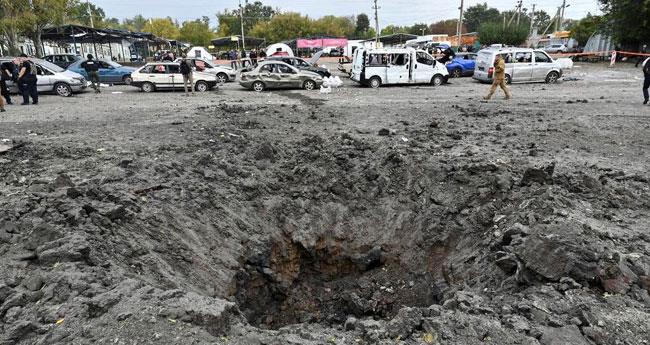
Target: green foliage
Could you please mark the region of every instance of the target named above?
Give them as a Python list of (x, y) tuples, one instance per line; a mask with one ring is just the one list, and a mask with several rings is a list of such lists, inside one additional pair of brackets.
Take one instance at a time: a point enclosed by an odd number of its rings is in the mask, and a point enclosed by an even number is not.
[(615, 39), (624, 46), (632, 46), (637, 47), (642, 43), (650, 41), (649, 35), (650, 31), (650, 1), (646, 0), (598, 0), (601, 4), (607, 26)]
[(573, 25), (568, 28), (571, 32), (571, 37), (578, 41), (579, 46), (584, 46), (592, 35), (602, 27), (603, 21), (602, 16), (594, 16), (588, 13), (586, 17), (578, 21)]
[(529, 33), (529, 28), (525, 26), (512, 26), (504, 28), (503, 23), (493, 22), (491, 23), (484, 23), (479, 28), (479, 38), (481, 43), (486, 45), (497, 44), (504, 44), (514, 46), (518, 46), (525, 42)]
[(123, 20), (123, 24), (122, 24), (125, 29), (135, 32), (141, 32), (145, 29), (144, 28), (147, 23), (147, 19), (142, 16), (143, 15), (138, 14), (132, 18), (127, 18)]
[(210, 45), (211, 41), (214, 37), (214, 33), (210, 30), (209, 25), (205, 21), (196, 19), (198, 20), (192, 21), (185, 21), (179, 31), (179, 40), (190, 43), (196, 46), (202, 46), (206, 47)]
[(147, 23), (143, 28), (144, 32), (148, 32), (153, 34), (159, 37), (169, 39), (177, 39), (180, 33), (177, 25), (173, 21), (170, 17), (165, 18), (158, 18), (150, 19)]
[(368, 15), (364, 13), (362, 13), (357, 16), (356, 21), (355, 35), (358, 37), (362, 38), (366, 38), (367, 36), (368, 31), (370, 28), (370, 23)]
[(299, 37), (304, 37), (311, 36), (314, 32), (312, 22), (312, 20), (308, 17), (295, 12), (288, 12), (274, 15), (270, 21), (259, 21), (250, 31), (250, 36), (265, 38), (269, 42), (278, 42)]
[(339, 17), (330, 15), (311, 21), (312, 30), (311, 28), (312, 35), (319, 36), (348, 37), (353, 36), (356, 28), (353, 17)]
[(464, 17), (464, 21), (468, 31), (473, 32), (478, 31), (481, 24), (489, 22), (497, 22), (502, 19), (501, 14), (499, 10), (495, 8), (489, 8), (487, 3), (483, 3), (468, 7), (465, 12)]
[[(432, 34), (446, 34), (452, 36), (457, 35), (457, 31), (458, 19), (449, 19), (448, 20), (444, 20), (431, 24), (429, 29)], [(463, 29), (463, 34), (468, 32), (466, 27), (464, 24)]]
[[(259, 22), (268, 22), (277, 11), (270, 6), (265, 6), (261, 1), (257, 1), (247, 4), (244, 8), (244, 28), (245, 32), (248, 32), (254, 28)], [(218, 35), (222, 37), (242, 34), (241, 33), (241, 24), (240, 13), (241, 9), (230, 10), (226, 9), (224, 11), (217, 13), (218, 27)]]

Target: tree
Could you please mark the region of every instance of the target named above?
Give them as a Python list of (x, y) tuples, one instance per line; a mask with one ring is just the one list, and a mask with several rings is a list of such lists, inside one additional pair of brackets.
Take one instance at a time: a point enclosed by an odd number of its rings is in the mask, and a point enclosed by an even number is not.
[(0, 0), (0, 28), (2, 31), (3, 38), (11, 55), (17, 55), (21, 52), (18, 48), (19, 35), (28, 27), (29, 23), (24, 19), (23, 14), (27, 12), (29, 8), (29, 4), (27, 1), (11, 0)]
[(417, 23), (412, 26), (408, 29), (408, 33), (415, 35), (424, 35), (431, 32), (430, 30), (430, 26), (424, 23)]
[(591, 36), (601, 27), (603, 20), (602, 16), (594, 16), (588, 13), (586, 17), (580, 20), (569, 28), (571, 32), (571, 37), (575, 39), (578, 43), (578, 45), (584, 47)]
[[(73, 23), (86, 26), (91, 26), (91, 24), (96, 27), (100, 28), (104, 27), (103, 23), (106, 15), (103, 9), (99, 7), (92, 3), (81, 2), (79, 1), (74, 1), (73, 6), (70, 8), (69, 13), (68, 20)], [(90, 7), (90, 13), (88, 12)], [(90, 22), (92, 17), (92, 23)]]
[(380, 31), (380, 35), (383, 36), (395, 34), (400, 33), (408, 33), (409, 29), (408, 27), (399, 26), (393, 25), (389, 25), (385, 27)]
[(311, 36), (314, 32), (312, 22), (309, 17), (301, 15), (300, 13), (292, 12), (276, 14), (268, 21), (259, 21), (250, 31), (250, 35), (256, 37), (263, 37), (269, 42), (278, 42), (299, 37), (306, 37)]
[[(254, 1), (256, 2), (246, 4), (244, 8), (244, 28), (245, 32), (248, 32), (260, 22), (268, 22), (276, 12), (271, 6), (265, 6), (261, 1)], [(241, 34), (241, 30), (240, 9), (229, 10), (225, 9), (224, 11), (217, 13), (218, 27), (218, 33), (221, 37)]]
[(144, 32), (148, 32), (153, 34), (156, 36), (169, 39), (177, 39), (179, 36), (179, 29), (177, 25), (173, 21), (170, 17), (165, 18), (158, 18), (150, 19), (148, 23), (143, 28)]
[(613, 36), (615, 40), (625, 46), (636, 48), (641, 44), (649, 41), (648, 34), (650, 31), (650, 2), (646, 0), (599, 0), (602, 6), (601, 10), (603, 11), (605, 20), (607, 27)]
[(364, 13), (362, 13), (357, 16), (356, 21), (355, 35), (358, 37), (365, 37), (367, 33), (370, 28), (370, 23), (368, 15)]
[[(444, 20), (434, 23), (430, 25), (429, 30), (432, 34), (446, 34), (452, 36), (457, 35), (457, 31), (458, 19), (447, 19), (449, 20)], [(468, 28), (464, 25), (462, 31), (466, 33)]]
[(123, 20), (123, 26), (128, 30), (135, 32), (141, 32), (145, 29), (144, 28), (147, 23), (147, 19), (142, 16), (142, 15), (139, 14), (130, 19), (128, 18), (127, 18)]
[(312, 22), (312, 34), (318, 36), (348, 37), (353, 35), (356, 29), (353, 17), (339, 17), (330, 15), (318, 19)]
[(179, 40), (192, 43), (194, 45), (207, 47), (211, 42), (214, 37), (214, 33), (209, 28), (208, 24), (201, 20), (185, 21), (179, 31)]
[(497, 44), (503, 44), (515, 46), (518, 46), (525, 42), (528, 37), (529, 27), (524, 25), (516, 26), (512, 25), (504, 28), (503, 23), (495, 22), (490, 23), (484, 23), (479, 28), (479, 38), (481, 43), (486, 45)]
[(493, 22), (497, 22), (502, 19), (501, 14), (499, 10), (495, 8), (489, 8), (487, 3), (483, 3), (468, 7), (465, 12), (464, 17), (464, 22), (469, 32), (477, 32), (482, 23)]

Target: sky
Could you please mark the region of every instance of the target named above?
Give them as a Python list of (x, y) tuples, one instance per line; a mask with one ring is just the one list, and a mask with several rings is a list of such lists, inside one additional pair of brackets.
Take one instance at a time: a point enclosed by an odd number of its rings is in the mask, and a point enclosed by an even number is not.
[[(141, 14), (147, 18), (154, 17), (170, 17), (181, 22), (206, 16), (210, 17), (212, 27), (217, 25), (215, 14), (225, 8), (236, 8), (239, 0), (90, 0), (91, 2), (103, 8), (107, 16), (120, 18), (131, 17), (137, 14)], [(378, 0), (379, 10), (380, 28), (390, 24), (401, 25), (410, 25), (421, 22), (430, 23), (440, 20), (458, 17), (460, 1), (424, 0), (398, 1)], [(367, 13), (371, 19), (371, 26), (374, 26), (373, 7), (373, 0), (261, 0), (264, 4), (279, 8), (285, 11), (293, 11), (303, 13), (315, 18), (327, 15), (335, 15), (340, 16)], [(593, 14), (600, 13), (597, 0), (567, 0), (570, 6), (565, 9), (565, 18), (578, 19), (584, 17), (589, 11)], [(530, 8), (536, 3), (536, 10), (543, 9), (553, 17), (562, 0), (523, 0), (523, 7)], [(468, 0), (464, 2), (466, 7), (485, 2), (491, 7), (495, 7), (502, 11), (514, 9), (517, 0)]]

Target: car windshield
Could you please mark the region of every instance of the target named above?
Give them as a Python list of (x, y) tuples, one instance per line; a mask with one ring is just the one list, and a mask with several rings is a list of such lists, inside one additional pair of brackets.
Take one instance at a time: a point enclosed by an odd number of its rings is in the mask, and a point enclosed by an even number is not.
[(65, 71), (66, 70), (50, 62), (40, 59), (30, 59), (33, 61), (37, 64), (50, 70), (53, 72), (60, 73)]

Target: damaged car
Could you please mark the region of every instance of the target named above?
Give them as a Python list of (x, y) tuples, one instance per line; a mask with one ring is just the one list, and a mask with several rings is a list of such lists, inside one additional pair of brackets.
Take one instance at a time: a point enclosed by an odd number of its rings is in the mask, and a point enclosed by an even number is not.
[(246, 88), (257, 92), (261, 92), (267, 89), (288, 89), (293, 88), (298, 89), (313, 90), (319, 87), (323, 82), (323, 77), (317, 73), (308, 71), (302, 71), (284, 62), (272, 60), (267, 60), (260, 63), (249, 72), (243, 72), (240, 76), (240, 85)]

